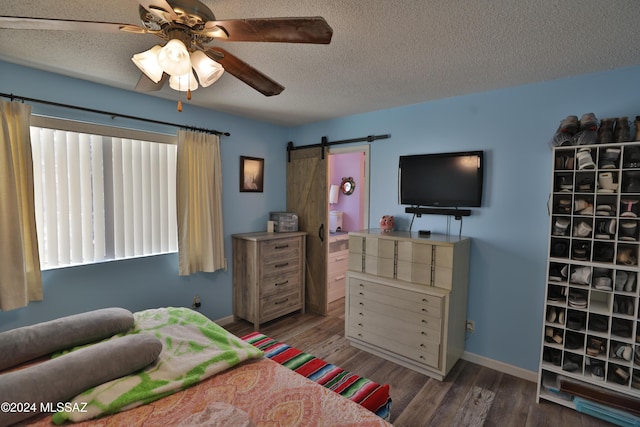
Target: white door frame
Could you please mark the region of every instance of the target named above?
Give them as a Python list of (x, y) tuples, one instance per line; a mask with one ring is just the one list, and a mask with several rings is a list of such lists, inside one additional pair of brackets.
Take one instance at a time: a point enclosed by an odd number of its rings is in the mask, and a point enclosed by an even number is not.
[(362, 205), (364, 227), (369, 229), (369, 189), (370, 173), (369, 169), (370, 161), (370, 144), (364, 145), (357, 145), (337, 147), (338, 146), (329, 146), (329, 154), (342, 154), (356, 152), (363, 152), (365, 157), (364, 164), (364, 171), (365, 181), (362, 185), (363, 197), (363, 207)]

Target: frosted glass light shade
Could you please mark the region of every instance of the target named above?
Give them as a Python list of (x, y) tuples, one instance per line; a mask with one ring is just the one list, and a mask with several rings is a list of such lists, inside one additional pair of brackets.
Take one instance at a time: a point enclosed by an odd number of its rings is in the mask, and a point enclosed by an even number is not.
[(191, 63), (198, 77), (201, 87), (207, 87), (217, 81), (224, 72), (224, 68), (217, 62), (211, 59), (202, 51), (196, 50), (191, 55)]
[(150, 50), (133, 55), (132, 60), (137, 67), (150, 79), (155, 83), (158, 83), (162, 77), (163, 73), (163, 69), (159, 65), (157, 57), (158, 53), (161, 49), (161, 45), (154, 45)]
[(185, 92), (188, 90), (195, 91), (198, 87), (198, 83), (194, 74), (192, 70), (190, 72), (184, 75), (180, 76), (171, 76), (169, 79), (169, 85), (172, 89)]
[(188, 73), (191, 69), (191, 63), (189, 53), (183, 42), (177, 39), (171, 39), (166, 45), (159, 50), (157, 57), (158, 62), (160, 66), (165, 72), (171, 76), (181, 76)]

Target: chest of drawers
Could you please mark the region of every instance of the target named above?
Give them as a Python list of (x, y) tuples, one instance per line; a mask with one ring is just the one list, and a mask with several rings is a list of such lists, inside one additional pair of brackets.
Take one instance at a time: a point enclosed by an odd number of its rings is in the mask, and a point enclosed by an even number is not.
[(436, 235), (429, 238), (421, 238), (411, 233), (396, 232), (383, 233), (372, 231), (350, 232), (346, 303), (345, 332), (352, 345), (438, 379), (442, 380), (461, 356), (464, 350), (468, 273), (469, 239)]
[(258, 330), (260, 324), (298, 310), (304, 311), (304, 293), (305, 287), (304, 276), (306, 232), (275, 233), (258, 232), (232, 235), (233, 257), (234, 318), (241, 318), (254, 323), (254, 330)]

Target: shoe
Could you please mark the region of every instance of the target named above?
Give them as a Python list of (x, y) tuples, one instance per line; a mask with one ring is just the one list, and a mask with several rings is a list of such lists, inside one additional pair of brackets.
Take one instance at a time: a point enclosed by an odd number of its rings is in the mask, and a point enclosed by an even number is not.
[(635, 290), (635, 284), (637, 276), (637, 273), (633, 272), (630, 272), (626, 281), (624, 287), (624, 291), (627, 292), (634, 292)]
[[(576, 312), (570, 312), (567, 316), (567, 324), (566, 326), (570, 329), (576, 330), (578, 331), (583, 329), (586, 325), (586, 316), (584, 313)], [(571, 304), (571, 295), (570, 297), (570, 306)], [(585, 300), (585, 307), (586, 305), (586, 298)], [(573, 347), (576, 348), (578, 347)]]
[(590, 249), (591, 251), (590, 244), (586, 241), (574, 241), (572, 249), (572, 259), (580, 261), (585, 261), (589, 260), (590, 256)]
[(627, 142), (631, 141), (630, 132), (630, 126), (629, 122), (628, 117), (620, 117), (615, 120), (615, 127), (613, 135), (614, 142)]
[(600, 126), (597, 132), (597, 143), (609, 143), (614, 141), (613, 133), (614, 123), (615, 119), (609, 118), (605, 118), (600, 121)]
[(571, 192), (573, 189), (573, 183), (572, 176), (563, 174), (564, 175), (559, 175), (556, 180), (556, 183), (557, 191), (562, 192)]
[(547, 322), (552, 323), (553, 323), (556, 321), (557, 317), (557, 313), (555, 309), (555, 308), (552, 307), (548, 309), (546, 318)]
[(594, 366), (591, 371), (591, 375), (594, 379), (602, 381), (604, 380), (604, 368), (601, 366)]
[(627, 384), (630, 376), (628, 371), (623, 368), (619, 366), (614, 366), (613, 369), (614, 376), (614, 380), (619, 383), (624, 385)]
[(585, 221), (580, 221), (574, 228), (573, 235), (577, 237), (589, 237), (592, 231), (592, 227)]
[(602, 316), (595, 315), (590, 317), (589, 322), (589, 330), (600, 332), (606, 332), (608, 329), (608, 320), (607, 318)]
[(600, 355), (605, 349), (604, 343), (603, 339), (596, 337), (590, 337), (587, 341), (587, 351), (586, 349), (587, 354), (594, 357)]
[(578, 183), (578, 189), (577, 187), (578, 192), (585, 192), (589, 193), (593, 192), (594, 188), (594, 181), (591, 177), (587, 177), (583, 179)]
[(619, 236), (619, 240), (632, 241), (637, 241), (637, 224), (636, 220), (622, 220), (620, 223)]
[(567, 243), (563, 240), (559, 241), (555, 241), (552, 246), (551, 251), (551, 255), (552, 257), (561, 258), (567, 258), (569, 254), (569, 247)]
[[(577, 292), (570, 292), (569, 294), (568, 303), (569, 307), (576, 308), (586, 309), (588, 304), (587, 303), (587, 299), (585, 295), (581, 293)], [(567, 316), (567, 325), (569, 325), (570, 320), (570, 316)], [(576, 325), (576, 323), (573, 324)]]
[(618, 185), (614, 180), (613, 173), (609, 172), (603, 172), (598, 175), (598, 193), (613, 193), (617, 191)]
[(594, 278), (593, 284), (595, 288), (596, 289), (600, 290), (611, 291), (612, 289), (612, 281), (610, 277), (604, 276), (600, 276), (602, 277), (598, 277)]
[(555, 329), (551, 327), (546, 327), (545, 330), (545, 339), (547, 342), (561, 344), (563, 340), (562, 336), (561, 335), (561, 331)]
[(575, 212), (582, 215), (589, 215), (593, 214), (593, 204), (589, 201), (585, 199), (576, 199), (574, 203), (574, 212)]
[(552, 234), (556, 236), (565, 236), (567, 233), (568, 227), (570, 222), (568, 219), (564, 218), (557, 218), (555, 222), (554, 223)]
[(575, 134), (579, 129), (579, 124), (578, 117), (574, 115), (569, 115), (562, 121), (559, 127), (559, 131), (564, 133)]
[(640, 141), (640, 116), (637, 116), (636, 115), (634, 124), (636, 129), (635, 133), (635, 137), (634, 141)]
[(580, 266), (582, 267), (577, 267), (572, 271), (571, 276), (571, 283), (588, 285), (591, 281), (591, 275), (592, 273), (590, 267), (584, 266)]
[(596, 131), (597, 129), (597, 121), (596, 117), (594, 113), (586, 113), (581, 116), (579, 123), (579, 130), (582, 131), (587, 130), (592, 131)]
[(616, 273), (615, 288), (616, 291), (622, 291), (624, 288), (625, 284), (627, 281), (629, 276), (627, 272), (623, 271), (617, 271)]
[(614, 169), (617, 167), (617, 163), (621, 152), (620, 148), (607, 148), (601, 156), (600, 165), (600, 169)]
[(566, 281), (567, 277), (568, 267), (567, 265), (560, 266), (556, 264), (552, 264), (550, 268), (549, 275), (549, 281), (562, 282)]
[(581, 130), (572, 136), (570, 144), (573, 146), (588, 145), (592, 145), (597, 143), (597, 132), (589, 130)]
[(613, 206), (605, 203), (606, 204), (598, 204), (595, 209), (596, 209), (595, 215), (599, 216), (615, 216), (616, 212)]
[[(623, 166), (626, 168), (640, 168), (640, 147), (636, 146), (632, 147), (625, 147), (624, 156)], [(640, 122), (636, 121), (636, 132), (640, 131), (640, 127), (638, 127)], [(638, 115), (637, 118), (640, 118)]]
[(638, 204), (638, 200), (634, 199), (623, 199), (621, 200), (622, 208), (622, 212), (619, 216), (623, 217), (637, 218), (637, 214), (635, 211), (637, 207), (636, 205)]
[(590, 149), (582, 149), (578, 151), (577, 156), (578, 168), (579, 170), (590, 169), (595, 169), (595, 164), (591, 156)]
[(624, 184), (622, 190), (626, 193), (640, 193), (640, 171), (627, 171), (623, 173), (623, 182)]
[(628, 247), (619, 247), (617, 255), (617, 263), (625, 265), (637, 265), (637, 258), (632, 252), (633, 249)]
[(612, 236), (615, 235), (616, 221), (615, 219), (607, 219), (603, 220), (596, 220), (595, 239), (611, 239)]

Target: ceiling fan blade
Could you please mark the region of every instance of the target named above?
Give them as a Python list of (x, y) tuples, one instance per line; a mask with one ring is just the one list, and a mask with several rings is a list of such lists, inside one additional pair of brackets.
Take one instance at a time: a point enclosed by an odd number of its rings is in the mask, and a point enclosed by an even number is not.
[(140, 27), (128, 24), (91, 21), (68, 20), (4, 16), (0, 16), (0, 28), (7, 29), (42, 30), (81, 31), (82, 32), (98, 32), (115, 33), (123, 31), (137, 33), (147, 33), (152, 32)]
[(157, 84), (143, 73), (142, 73), (134, 89), (139, 92), (151, 92), (160, 90), (164, 85), (168, 77), (167, 73), (163, 73), (162, 77)]
[(177, 15), (169, 3), (165, 0), (137, 0), (139, 4), (143, 7), (148, 11), (152, 12), (152, 9), (159, 9), (168, 13), (171, 20), (179, 20)]
[(240, 80), (266, 96), (272, 96), (280, 94), (284, 89), (284, 87), (259, 71), (230, 53), (223, 49), (218, 47), (209, 47), (205, 52), (213, 59), (222, 65), (226, 71)]
[(205, 29), (216, 26), (222, 28), (228, 35), (227, 41), (233, 41), (272, 42), (295, 43), (329, 44), (332, 38), (333, 30), (322, 17), (293, 17), (285, 18), (240, 19), (208, 21), (205, 25)]

